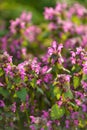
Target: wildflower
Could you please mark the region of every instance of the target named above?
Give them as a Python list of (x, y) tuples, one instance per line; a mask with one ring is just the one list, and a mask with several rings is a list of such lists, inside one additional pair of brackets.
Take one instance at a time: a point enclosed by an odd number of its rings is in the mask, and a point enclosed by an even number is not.
[(84, 74), (87, 74), (87, 63), (86, 61), (83, 65), (83, 70)]
[(52, 79), (52, 74), (47, 74), (45, 75), (43, 80), (45, 81), (43, 82), (49, 83)]
[(14, 102), (11, 107), (12, 112), (14, 112), (15, 114), (16, 110), (16, 102)]
[(23, 112), (24, 112), (25, 107), (24, 103), (21, 103), (20, 107), (20, 111)]
[(82, 106), (82, 111), (85, 112), (87, 111), (87, 105), (85, 104), (80, 105)]
[(50, 7), (51, 8), (46, 7), (45, 10), (44, 14), (45, 18), (45, 19), (52, 20), (54, 17), (54, 9)]
[(22, 63), (18, 65), (18, 69), (22, 80), (24, 80), (25, 75), (26, 75), (24, 66), (24, 62), (22, 65)]
[(70, 122), (71, 121), (67, 120), (65, 121), (66, 127), (67, 128), (69, 128)]
[(30, 129), (32, 130), (36, 130), (35, 127), (36, 126), (30, 125)]
[(11, 23), (10, 26), (10, 30), (14, 35), (17, 31), (17, 26), (20, 25), (20, 19), (18, 17), (15, 21), (11, 20), (10, 23)]
[(40, 65), (41, 63), (37, 61), (37, 58), (33, 58), (35, 59), (33, 60), (31, 66), (33, 71), (34, 70), (38, 75), (40, 73), (40, 69), (41, 69)]
[(33, 25), (31, 26), (30, 26), (26, 29), (24, 33), (25, 37), (30, 41), (28, 42), (34, 42), (37, 36), (40, 32), (40, 29), (37, 27)]
[(4, 107), (5, 105), (4, 101), (2, 100), (0, 100), (0, 107)]
[(49, 117), (49, 113), (48, 112), (43, 110), (42, 113), (43, 111), (43, 113), (42, 117), (44, 118), (48, 118)]
[(0, 81), (0, 87), (4, 86)]
[(60, 54), (61, 52), (61, 48), (62, 50), (63, 46), (62, 44), (59, 44), (59, 47), (56, 41), (53, 41), (52, 45), (53, 46), (48, 48), (48, 53), (51, 57), (52, 54)]
[(23, 11), (20, 17), (21, 21), (28, 22), (30, 22), (32, 17), (32, 14), (29, 12), (28, 14), (25, 10), (24, 13)]
[(74, 120), (74, 123), (77, 127), (79, 123), (79, 121), (78, 120)]
[(81, 101), (77, 99), (75, 99), (76, 104), (80, 106), (81, 105)]

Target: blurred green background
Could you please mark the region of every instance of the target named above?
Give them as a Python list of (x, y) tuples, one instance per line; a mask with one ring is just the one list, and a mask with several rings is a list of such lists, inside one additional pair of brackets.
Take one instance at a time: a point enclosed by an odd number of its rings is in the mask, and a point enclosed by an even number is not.
[(14, 19), (20, 15), (22, 11), (27, 10), (27, 11), (31, 11), (33, 15), (33, 23), (38, 24), (44, 21), (43, 15), (44, 7), (49, 6), (47, 7), (51, 6), (55, 6), (56, 2), (67, 2), (68, 4), (72, 4), (74, 2), (79, 2), (84, 5), (87, 6), (87, 0), (0, 0), (0, 35), (3, 35), (8, 30), (9, 22), (10, 19)]

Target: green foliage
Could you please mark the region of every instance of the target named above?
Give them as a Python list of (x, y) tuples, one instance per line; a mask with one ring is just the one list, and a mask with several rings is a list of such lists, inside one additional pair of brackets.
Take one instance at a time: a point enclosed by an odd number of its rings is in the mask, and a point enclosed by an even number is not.
[(72, 73), (77, 72), (79, 72), (81, 69), (79, 65), (77, 64), (73, 66), (72, 69)]
[(3, 119), (1, 115), (0, 118), (1, 121)]
[(73, 92), (72, 94), (71, 90), (69, 90), (65, 93), (64, 94), (65, 98), (73, 99)]
[(5, 88), (0, 87), (0, 94), (6, 98), (7, 98), (9, 94), (8, 90), (4, 89)]
[(59, 108), (57, 104), (56, 104), (52, 106), (51, 113), (51, 117), (53, 120), (58, 119), (62, 117), (64, 115), (65, 111), (64, 107)]
[(37, 92), (43, 95), (44, 95), (44, 93), (42, 89), (38, 87), (37, 88)]
[(15, 77), (14, 80), (15, 83), (17, 84), (21, 82), (21, 78), (19, 77)]
[(61, 91), (59, 87), (55, 87), (53, 91), (53, 92), (57, 99), (59, 99), (61, 95)]
[(82, 21), (76, 16), (73, 16), (72, 18), (72, 22), (73, 22), (78, 25), (80, 25)]
[(86, 83), (87, 81), (87, 75), (85, 73), (82, 78), (82, 81), (83, 79)]
[(26, 88), (22, 88), (22, 89), (16, 92), (17, 97), (21, 99), (21, 101), (25, 101), (26, 100), (27, 92)]
[(79, 87), (80, 83), (80, 81), (79, 77), (75, 76), (74, 75), (73, 80), (74, 88), (77, 89), (75, 88)]
[(3, 76), (4, 73), (1, 67), (0, 69), (0, 77)]
[(33, 78), (30, 83), (30, 84), (34, 89), (36, 86), (36, 78)]

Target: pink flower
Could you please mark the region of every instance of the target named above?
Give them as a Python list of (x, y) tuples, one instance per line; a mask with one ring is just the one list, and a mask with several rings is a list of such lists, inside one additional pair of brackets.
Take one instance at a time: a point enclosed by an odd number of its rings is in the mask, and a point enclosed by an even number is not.
[(14, 112), (15, 114), (16, 110), (16, 102), (14, 102), (11, 107), (12, 112)]
[(24, 65), (24, 63), (22, 63), (18, 65), (18, 69), (22, 80), (24, 80), (25, 74), (26, 76)]
[(82, 104), (82, 111), (85, 112), (87, 111), (87, 105), (86, 104)]
[(5, 85), (0, 82), (0, 87), (4, 86)]
[(72, 112), (71, 114), (71, 118), (74, 119), (78, 118), (78, 114), (80, 113), (76, 112)]
[(52, 74), (46, 74), (44, 77), (44, 82), (49, 83), (52, 79)]
[(34, 123), (35, 123), (35, 119), (37, 119), (33, 116), (30, 116), (31, 122)]
[(80, 106), (81, 105), (81, 101), (77, 99), (75, 99), (76, 104)]
[(33, 25), (31, 26), (30, 26), (25, 30), (24, 34), (27, 40), (29, 40), (29, 42), (34, 42), (37, 36), (41, 31), (40, 28), (37, 27)]
[(21, 21), (31, 22), (29, 21), (31, 21), (32, 15), (30, 12), (28, 14), (25, 10), (21, 15), (20, 17)]
[(18, 17), (15, 21), (11, 20), (10, 23), (11, 23), (10, 26), (10, 30), (14, 35), (17, 31), (17, 26), (20, 25), (20, 19)]
[(65, 121), (66, 127), (67, 128), (71, 127), (68, 125), (70, 125), (70, 121), (68, 120)]
[(77, 127), (79, 123), (79, 121), (78, 120), (74, 120), (74, 123)]
[(0, 107), (5, 107), (5, 104), (3, 100), (0, 100)]
[(63, 45), (61, 44), (58, 45), (56, 41), (53, 41), (52, 44), (52, 46), (48, 48), (48, 53), (51, 57), (52, 54), (60, 54), (63, 47)]
[(48, 112), (43, 110), (42, 113), (43, 111), (43, 113), (42, 117), (44, 118), (48, 118), (49, 117), (49, 113)]
[(52, 20), (54, 17), (54, 9), (50, 7), (51, 8), (45, 7), (45, 12), (44, 13), (45, 19)]

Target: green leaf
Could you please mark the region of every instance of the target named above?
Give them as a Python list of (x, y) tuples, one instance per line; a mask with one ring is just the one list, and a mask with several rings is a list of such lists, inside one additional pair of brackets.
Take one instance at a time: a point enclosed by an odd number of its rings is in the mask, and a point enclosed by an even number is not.
[(2, 120), (3, 119), (1, 115), (0, 116), (0, 120)]
[(53, 94), (54, 86), (55, 85), (50, 85), (50, 90), (48, 94), (50, 96), (52, 97), (50, 98), (54, 98), (54, 92)]
[(61, 40), (62, 39), (63, 41), (67, 40), (67, 38), (69, 34), (70, 33), (66, 33), (62, 34)]
[(80, 66), (76, 64), (76, 65), (73, 66), (71, 70), (73, 74), (74, 73), (79, 72), (81, 71), (81, 67)]
[(73, 99), (73, 92), (72, 94), (71, 90), (70, 90), (65, 93), (64, 94), (65, 98), (68, 98)]
[(74, 88), (77, 89), (75, 88), (79, 87), (80, 83), (80, 81), (79, 77), (75, 76), (74, 75), (73, 80)]
[(7, 87), (8, 89), (12, 87), (12, 84), (9, 80)]
[(13, 130), (13, 128), (11, 127), (6, 127), (6, 130)]
[(4, 73), (1, 67), (0, 69), (0, 77), (3, 76)]
[(21, 79), (20, 77), (16, 77), (15, 79), (14, 77), (14, 81), (16, 84), (20, 83)]
[(45, 126), (44, 130), (48, 130), (48, 128), (49, 127)]
[(81, 23), (81, 21), (77, 16), (73, 16), (72, 18), (72, 22), (73, 22), (78, 25), (82, 24)]
[(27, 47), (28, 43), (27, 41), (23, 41), (22, 45), (25, 47)]
[(33, 78), (30, 83), (33, 88), (35, 88), (36, 84), (36, 80), (37, 79)]
[(21, 90), (16, 92), (17, 97), (21, 99), (21, 101), (25, 101), (26, 99), (27, 93), (26, 88), (22, 88)]
[(44, 95), (44, 93), (42, 89), (38, 87), (37, 88), (37, 92), (42, 93), (40, 94)]
[(53, 120), (58, 119), (62, 117), (64, 115), (65, 111), (64, 107), (59, 108), (57, 104), (56, 104), (52, 106), (51, 113), (51, 117)]
[(75, 104), (71, 102), (67, 103), (76, 109), (74, 110), (77, 110), (79, 107)]
[(59, 87), (55, 87), (53, 91), (54, 95), (54, 97), (55, 95), (57, 99), (59, 99), (61, 95), (61, 91)]
[(5, 88), (0, 87), (0, 94), (6, 98), (7, 98), (9, 94), (8, 90), (4, 89)]
[(82, 81), (83, 79), (86, 83), (87, 81), (87, 75), (85, 73), (82, 78)]

